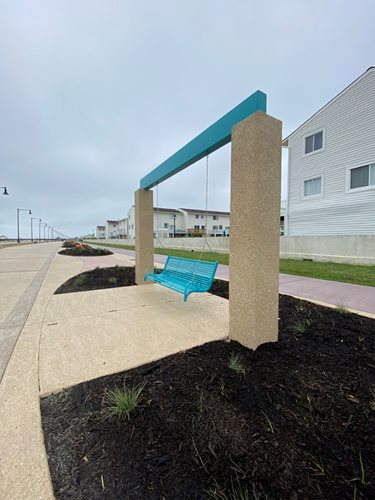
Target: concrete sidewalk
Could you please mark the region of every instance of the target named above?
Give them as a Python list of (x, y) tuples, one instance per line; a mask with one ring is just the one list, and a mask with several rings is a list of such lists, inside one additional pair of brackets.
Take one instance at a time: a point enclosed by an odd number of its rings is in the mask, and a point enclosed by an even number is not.
[[(286, 294), (335, 307), (340, 304), (355, 312), (364, 313), (372, 317), (375, 316), (375, 287), (372, 287), (318, 279), (284, 274), (280, 274), (279, 281), (279, 293)], [(219, 265), (216, 275), (218, 279), (229, 280), (229, 266), (223, 265)], [(118, 253), (130, 256), (134, 258), (135, 252), (131, 250), (119, 249), (110, 247), (112, 251)], [(154, 254), (155, 263), (162, 264), (166, 261), (167, 256)], [(199, 252), (192, 253), (192, 258), (198, 258)]]
[[(92, 268), (118, 265), (129, 266), (134, 265), (134, 258), (115, 253), (109, 256), (96, 257), (75, 257), (54, 255), (31, 309), (25, 307), (23, 312), (29, 314), (16, 342), (0, 385), (0, 498), (6, 500), (27, 499), (54, 499), (41, 424), (40, 405), (40, 396), (91, 379), (128, 369), (193, 347), (209, 341), (227, 338), (229, 328), (228, 301), (209, 294), (198, 294), (185, 303), (180, 295), (156, 285), (134, 286), (58, 295), (54, 295), (55, 290), (69, 278)], [(24, 254), (24, 272), (39, 272), (40, 267), (47, 264), (49, 251), (55, 254), (57, 248), (44, 246), (29, 247), (29, 255)], [(11, 248), (16, 256), (18, 275), (23, 276), (18, 256), (19, 248)], [(18, 296), (29, 290), (29, 281), (24, 282), (22, 291), (21, 280), (18, 289)], [(18, 297), (12, 297), (13, 302), (4, 302), (8, 310), (13, 308)], [(0, 281), (0, 295), (5, 293), (5, 281)]]
[(53, 257), (60, 245), (59, 243), (45, 243), (41, 244), (20, 244), (1, 249), (0, 260), (0, 373), (0, 383), (13, 349), (30, 311)]

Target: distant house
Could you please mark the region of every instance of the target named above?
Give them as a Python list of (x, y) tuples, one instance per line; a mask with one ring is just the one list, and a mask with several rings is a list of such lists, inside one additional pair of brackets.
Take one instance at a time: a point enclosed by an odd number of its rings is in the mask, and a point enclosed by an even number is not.
[(283, 146), (288, 148), (288, 198), (285, 216), (285, 235), (375, 234), (375, 67), (371, 67), (306, 121), (283, 141)]
[(179, 211), (184, 215), (184, 225), (187, 236), (195, 236), (204, 235), (207, 230), (207, 235), (212, 237), (225, 236), (229, 236), (230, 232), (230, 213), (221, 211), (207, 211), (198, 209), (180, 208)]
[(99, 239), (105, 239), (106, 237), (106, 227), (104, 226), (98, 226), (100, 225), (96, 226), (96, 238)]
[(114, 239), (118, 238), (119, 222), (118, 220), (107, 220), (106, 223), (106, 238), (109, 239)]
[(127, 238), (128, 232), (128, 219), (126, 218), (124, 218), (119, 220), (118, 229), (118, 237), (119, 239), (123, 239)]

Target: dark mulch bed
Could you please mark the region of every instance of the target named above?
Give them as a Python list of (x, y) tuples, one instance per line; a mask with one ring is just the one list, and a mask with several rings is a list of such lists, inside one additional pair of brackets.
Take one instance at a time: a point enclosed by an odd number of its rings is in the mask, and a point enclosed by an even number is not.
[(97, 268), (90, 271), (87, 271), (73, 277), (67, 281), (56, 290), (55, 294), (69, 293), (101, 289), (129, 286), (135, 285), (135, 267), (126, 267), (114, 266), (116, 267), (101, 268)]
[(87, 245), (83, 245), (82, 247), (70, 246), (66, 248), (59, 252), (60, 255), (77, 256), (96, 256), (111, 255), (114, 253), (104, 248), (94, 248)]
[[(55, 493), (57, 498), (92, 499), (252, 499), (365, 499), (375, 498), (375, 321), (350, 314), (344, 314), (286, 296), (280, 296), (280, 342), (261, 345), (256, 351), (246, 349), (236, 342), (213, 342), (130, 371), (97, 379), (41, 400), (43, 428)], [(102, 419), (103, 400), (106, 389), (123, 386), (126, 379), (126, 386), (145, 382), (141, 404), (131, 413), (129, 420)], [(246, 370), (245, 377), (227, 367), (232, 352), (239, 356)], [(217, 283), (223, 293), (229, 284)], [(305, 333), (298, 333), (300, 323), (306, 327)]]

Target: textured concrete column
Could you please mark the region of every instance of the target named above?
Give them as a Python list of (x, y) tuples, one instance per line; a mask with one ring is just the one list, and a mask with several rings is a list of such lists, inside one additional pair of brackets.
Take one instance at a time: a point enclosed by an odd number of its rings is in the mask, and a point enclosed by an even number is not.
[(279, 234), (280, 212), (281, 176), (281, 122), (262, 112), (258, 112), (233, 128), (232, 139), (230, 249), (230, 299), (229, 303), (230, 323), (230, 338), (252, 349), (263, 343), (278, 340), (278, 298), (279, 276)]
[(135, 192), (135, 243), (136, 265), (136, 283), (141, 284), (145, 283), (143, 278), (146, 273), (153, 272), (154, 266), (153, 228), (153, 194), (152, 190), (146, 190), (140, 189)]

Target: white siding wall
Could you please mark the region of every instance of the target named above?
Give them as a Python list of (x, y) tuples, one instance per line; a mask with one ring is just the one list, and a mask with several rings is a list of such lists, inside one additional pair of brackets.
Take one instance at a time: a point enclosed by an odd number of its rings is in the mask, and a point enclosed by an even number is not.
[(135, 208), (133, 204), (128, 213), (128, 218), (127, 216), (128, 222), (128, 238), (133, 239), (135, 239)]
[(128, 233), (128, 222), (127, 218), (126, 218), (119, 220), (118, 235), (122, 238), (126, 238)]
[(105, 227), (102, 229), (97, 227), (96, 230), (96, 237), (99, 239), (104, 239), (106, 238), (106, 234)]
[[(230, 226), (230, 215), (222, 215), (218, 214), (218, 220), (214, 220), (212, 214), (208, 214), (207, 219), (207, 229), (209, 233), (212, 232), (222, 233), (225, 229), (225, 228)], [(188, 228), (194, 228), (194, 226), (199, 226), (201, 228), (206, 225), (206, 218), (205, 214), (200, 214), (188, 213), (187, 220)], [(199, 218), (196, 218), (195, 215), (199, 215)], [(215, 225), (217, 229), (213, 230)], [(222, 229), (219, 229), (220, 226), (222, 226)]]
[[(370, 70), (361, 79), (291, 136), (289, 140), (289, 185), (288, 208), (288, 235), (349, 234), (375, 234), (375, 189), (356, 192), (346, 192), (347, 168), (375, 163), (375, 70)], [(322, 128), (325, 128), (325, 149), (310, 156), (303, 157), (303, 137)], [(303, 180), (324, 175), (323, 194), (321, 198), (303, 199)]]
[[(183, 231), (186, 229), (184, 225), (184, 218), (182, 214), (176, 214), (172, 212), (168, 213), (164, 212), (154, 212), (154, 232), (157, 237), (168, 237), (173, 236), (173, 230), (174, 222), (173, 215), (176, 215), (175, 223), (176, 225), (176, 232)], [(165, 227), (166, 224), (169, 227)]]

